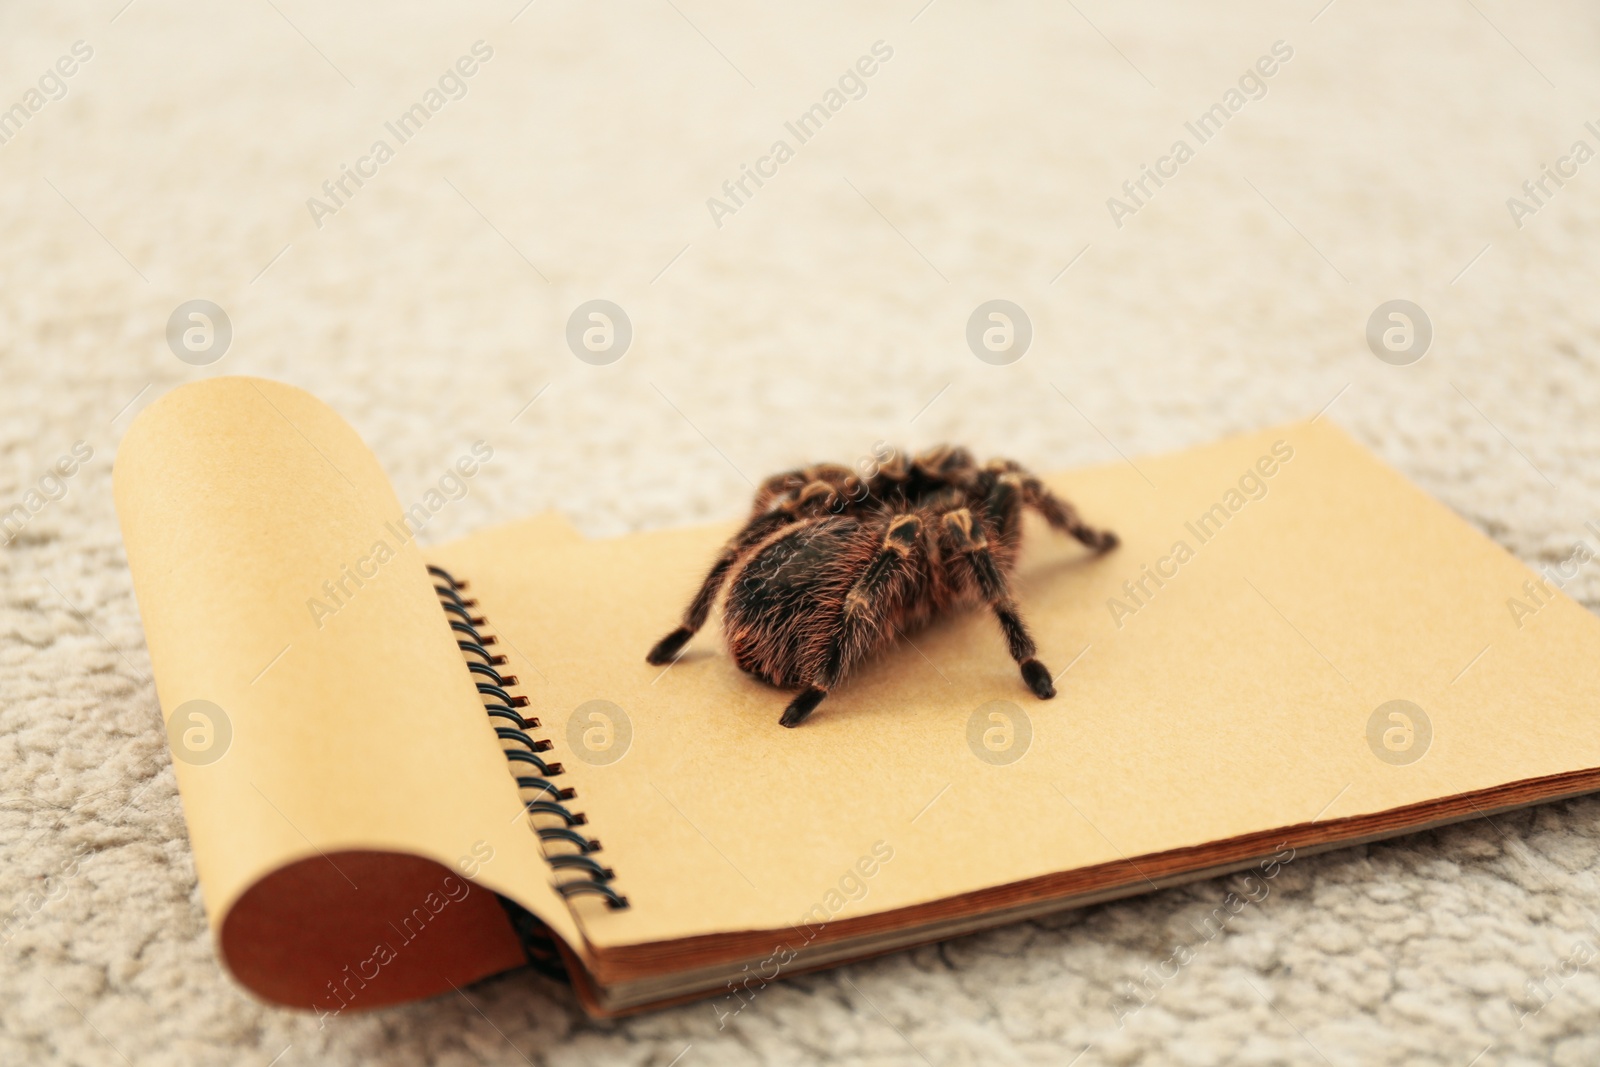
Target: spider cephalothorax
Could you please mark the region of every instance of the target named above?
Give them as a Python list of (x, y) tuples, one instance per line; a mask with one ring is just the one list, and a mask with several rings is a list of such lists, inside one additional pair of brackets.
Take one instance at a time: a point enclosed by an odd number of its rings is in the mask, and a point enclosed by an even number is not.
[(1042, 700), (1054, 696), (1052, 673), (1036, 658), (1036, 645), (1019, 615), (1007, 581), (1021, 544), (1023, 507), (1035, 508), (1054, 528), (1101, 552), (1117, 546), (1116, 535), (1084, 525), (1071, 505), (1053, 495), (1039, 479), (1011, 460), (995, 460), (980, 468), (964, 448), (940, 446), (909, 461), (892, 450), (865, 480), (843, 465), (824, 464), (775, 475), (760, 485), (747, 523), (723, 548), (677, 627), (649, 651), (649, 663), (670, 662), (705, 621), (722, 585), (729, 584), (724, 612), (725, 634), (736, 663), (744, 670), (780, 687), (802, 689), (779, 719), (786, 728), (800, 724), (853, 667), (873, 651), (938, 614), (967, 603), (984, 602), (993, 610), (1028, 688)]

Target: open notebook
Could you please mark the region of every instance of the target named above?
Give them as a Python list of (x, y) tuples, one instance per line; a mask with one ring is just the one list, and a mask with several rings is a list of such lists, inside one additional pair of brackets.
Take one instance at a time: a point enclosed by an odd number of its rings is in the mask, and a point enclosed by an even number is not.
[(1098, 558), (1033, 521), (1015, 585), (1060, 695), (1042, 703), (1026, 692), (990, 615), (979, 610), (934, 624), (861, 669), (798, 730), (777, 726), (787, 696), (737, 671), (713, 620), (669, 670), (647, 666), (644, 653), (675, 621), (733, 523), (586, 541), (555, 517), (531, 518), (425, 550), (376, 459), (339, 415), (303, 391), (265, 380), (220, 377), (174, 390), (139, 416), (116, 459), (116, 498), (206, 905), (222, 959), (241, 983), (271, 1002), (332, 1014), (424, 996), (524, 963), (547, 936), (590, 1012), (609, 1015), (701, 995), (732, 1012), (780, 976), (1158, 886), (1600, 788), (1600, 623), (1322, 419), (1048, 479), (1091, 522), (1117, 531), (1123, 546)]

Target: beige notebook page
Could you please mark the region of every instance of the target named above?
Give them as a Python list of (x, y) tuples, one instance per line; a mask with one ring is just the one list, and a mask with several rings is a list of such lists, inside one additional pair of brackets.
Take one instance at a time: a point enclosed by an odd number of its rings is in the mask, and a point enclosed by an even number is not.
[[(475, 882), (520, 901), (569, 941), (577, 939), (573, 921), (552, 880), (464, 661), (445, 622), (416, 541), (397, 535), (402, 509), (385, 474), (355, 432), (323, 403), (293, 387), (260, 379), (218, 378), (176, 389), (143, 412), (120, 447), (115, 480), (117, 503), (164, 718), (187, 701), (204, 698), (223, 709), (233, 735), (225, 756), (209, 764), (174, 758), (202, 893), (214, 932), (239, 896), (270, 873), (296, 861), (349, 849), (414, 853), (454, 870), (463, 857), (494, 855), (478, 866)], [(375, 573), (338, 602), (322, 587), (352, 567)], [(544, 519), (527, 526), (556, 543), (577, 537), (562, 520)], [(338, 610), (320, 617), (308, 607), (313, 598)], [(393, 556), (378, 562), (380, 541)]]
[[(615, 912), (590, 899), (574, 903), (586, 935), (601, 947), (791, 925), (821, 904), (834, 919), (888, 910), (1047, 874), (1315, 820), (1369, 813), (1498, 784), (1600, 765), (1600, 622), (1561, 596), (1518, 625), (1506, 605), (1531, 575), (1521, 564), (1326, 422), (1296, 424), (1185, 452), (1050, 478), (1091, 523), (1115, 529), (1123, 546), (1098, 559), (1036, 522), (1013, 585), (1046, 663), (1061, 674), (1057, 698), (1043, 703), (1026, 692), (990, 614), (978, 609), (936, 624), (858, 671), (798, 730), (776, 725), (789, 696), (742, 674), (729, 659), (715, 616), (670, 670), (646, 665), (644, 652), (673, 626), (731, 525), (667, 531), (577, 545), (552, 543), (515, 526), (485, 531), (432, 553), (472, 581), (492, 626), (509, 639), (534, 708), (555, 736), (579, 706), (600, 699), (623, 709), (633, 733), (626, 756), (605, 766), (563, 757), (631, 910)], [(1406, 766), (1384, 761), (1368, 742), (1369, 717), (1395, 698), (1420, 705), (1433, 729), (1424, 757)], [(1032, 726), (1026, 754), (1006, 766), (980, 760), (968, 738), (973, 713), (993, 700), (1013, 703)], [(880, 843), (894, 854), (867, 879), (849, 872)], [(1171, 576), (1133, 591), (1148, 565)], [(1216, 506), (1222, 510), (1204, 528), (1187, 526)]]

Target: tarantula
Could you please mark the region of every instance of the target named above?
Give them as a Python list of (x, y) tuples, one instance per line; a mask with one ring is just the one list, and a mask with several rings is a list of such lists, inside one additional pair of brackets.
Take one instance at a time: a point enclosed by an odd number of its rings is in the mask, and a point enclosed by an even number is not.
[(1101, 553), (1117, 546), (1115, 534), (1086, 526), (1073, 509), (1016, 462), (1000, 459), (979, 468), (964, 447), (939, 446), (910, 460), (893, 450), (865, 481), (844, 465), (821, 464), (772, 476), (758, 488), (747, 524), (725, 544), (676, 628), (649, 650), (648, 663), (669, 663), (705, 622), (721, 587), (732, 578), (724, 609), (725, 634), (736, 664), (747, 672), (782, 688), (803, 688), (781, 715), (780, 725), (793, 728), (805, 720), (852, 667), (902, 633), (956, 607), (981, 600), (993, 610), (1027, 687), (1041, 700), (1055, 696), (1052, 674), (1036, 657), (1036, 645), (1018, 613), (1008, 582), (1022, 541), (1021, 509), (1033, 507), (1056, 529)]

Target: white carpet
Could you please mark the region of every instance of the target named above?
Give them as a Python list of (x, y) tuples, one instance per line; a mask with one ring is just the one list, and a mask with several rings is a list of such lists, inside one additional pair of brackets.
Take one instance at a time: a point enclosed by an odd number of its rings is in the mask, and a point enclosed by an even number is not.
[[(855, 459), (880, 438), (916, 446), (947, 438), (1050, 469), (1185, 445), (1321, 410), (1530, 564), (1562, 560), (1600, 512), (1600, 304), (1600, 163), (1559, 162), (1600, 113), (1600, 16), (1591, 5), (1442, 0), (1400, 8), (1352, 0), (1190, 5), (908, 3), (765, 9), (699, 0), (603, 5), (546, 0), (424, 6), (102, 0), (0, 7), (0, 109), (23, 104), (0, 151), (0, 510), (39, 504), (0, 556), (0, 923), (0, 1063), (371, 1064), (1055, 1063), (1234, 1063), (1445, 1064), (1600, 1061), (1600, 985), (1594, 966), (1600, 802), (1566, 804), (1295, 862), (1119, 1028), (1111, 1004), (1224, 900), (1228, 882), (1204, 883), (776, 984), (722, 1031), (705, 1003), (602, 1026), (585, 1021), (564, 988), (523, 972), (439, 1001), (331, 1022), (256, 1006), (223, 976), (209, 943), (108, 488), (118, 440), (137, 411), (170, 387), (209, 373), (259, 373), (308, 387), (362, 431), (406, 500), (416, 498), (477, 437), (493, 442), (496, 458), (424, 532), (430, 542), (553, 507), (591, 536), (736, 515), (761, 474), (810, 458)], [(1432, 350), (1413, 367), (1382, 364), (1362, 340), (1371, 310), (1393, 297), (1419, 302), (1434, 324)], [(621, 362), (591, 367), (565, 350), (566, 315), (592, 297), (622, 304), (635, 334)], [(966, 318), (991, 297), (1021, 304), (1035, 335), (1019, 363), (992, 367), (966, 349)], [(196, 369), (167, 349), (167, 316), (198, 297), (226, 308), (234, 340), (221, 362)], [(403, 144), (385, 130), (481, 39), (493, 52), (421, 128)], [(806, 144), (785, 130), (881, 40), (893, 52)], [(1281, 40), (1293, 52), (1221, 128), (1203, 145), (1187, 128)], [(1195, 155), (1133, 202), (1121, 191), (1182, 137)], [(1519, 229), (1506, 203), (1547, 164), (1577, 174), (1547, 188)], [(371, 174), (318, 221), (306, 204), (344, 164)], [(770, 176), (717, 215), (706, 201), (758, 163)], [(60, 489), (46, 470), (79, 440), (94, 454)], [(1540, 1012), (1525, 984), (1571, 963)], [(81, 39), (93, 53), (66, 78), (44, 77)], [(1567, 589), (1600, 608), (1593, 564)], [(1106, 200), (1138, 207), (1116, 227)], [(381, 137), (394, 158), (361, 163)], [(781, 137), (794, 157), (761, 163)]]

